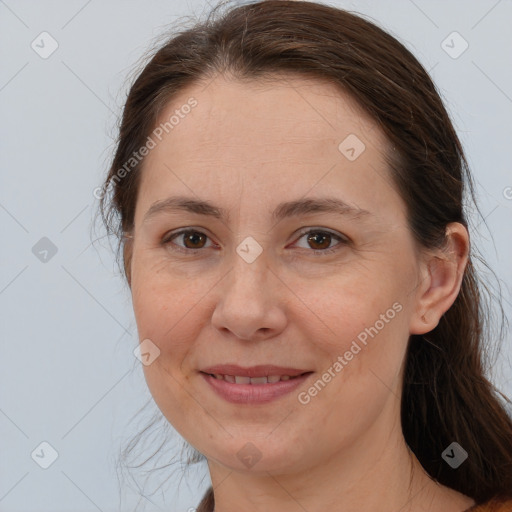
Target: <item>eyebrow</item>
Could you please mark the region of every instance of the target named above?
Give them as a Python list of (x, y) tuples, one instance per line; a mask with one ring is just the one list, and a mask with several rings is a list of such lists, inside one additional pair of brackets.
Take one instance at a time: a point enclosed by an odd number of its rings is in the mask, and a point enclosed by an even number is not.
[[(277, 222), (289, 217), (318, 213), (334, 213), (340, 215), (353, 217), (357, 219), (375, 215), (370, 211), (351, 205), (340, 199), (335, 197), (322, 197), (324, 198), (306, 199), (301, 199), (280, 203), (275, 209), (272, 214), (272, 219)], [(161, 213), (171, 213), (177, 211), (185, 211), (191, 213), (222, 219), (229, 220), (229, 212), (225, 209), (215, 205), (209, 201), (183, 196), (174, 196), (156, 202), (149, 208), (144, 217), (143, 223)]]

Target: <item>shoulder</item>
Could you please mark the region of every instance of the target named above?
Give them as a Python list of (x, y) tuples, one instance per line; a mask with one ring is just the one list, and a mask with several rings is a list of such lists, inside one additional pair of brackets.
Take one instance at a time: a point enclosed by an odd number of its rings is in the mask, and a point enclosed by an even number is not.
[(465, 512), (512, 512), (512, 499), (496, 498), (492, 498), (492, 499), (482, 504), (473, 506)]

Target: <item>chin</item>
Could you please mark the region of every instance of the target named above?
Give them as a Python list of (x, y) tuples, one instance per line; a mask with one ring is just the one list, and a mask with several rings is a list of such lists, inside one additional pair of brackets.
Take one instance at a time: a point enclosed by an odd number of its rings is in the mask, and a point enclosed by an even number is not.
[(212, 450), (206, 450), (202, 452), (207, 458), (211, 459), (233, 471), (255, 475), (259, 474), (268, 476), (268, 473), (275, 474), (294, 472), (302, 468), (306, 469), (305, 454), (297, 450), (297, 444), (292, 443), (288, 437), (285, 441), (288, 445), (277, 440), (271, 440), (263, 435), (261, 437), (249, 436), (240, 436), (230, 439), (221, 451), (219, 444)]

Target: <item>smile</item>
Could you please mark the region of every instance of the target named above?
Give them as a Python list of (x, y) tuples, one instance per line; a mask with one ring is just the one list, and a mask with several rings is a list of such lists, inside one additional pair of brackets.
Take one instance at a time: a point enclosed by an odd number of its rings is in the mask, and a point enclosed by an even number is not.
[(257, 377), (238, 376), (218, 374), (208, 374), (210, 375), (218, 380), (224, 380), (231, 383), (240, 384), (248, 384), (257, 385), (273, 383), (280, 381), (286, 381), (291, 379), (295, 379), (300, 376), (281, 375), (277, 375)]
[(293, 392), (309, 378), (314, 373), (312, 371), (293, 376), (287, 375), (273, 375), (254, 377), (225, 374), (213, 374), (202, 372), (198, 373), (207, 383), (209, 388), (216, 395), (228, 403), (251, 405), (265, 404), (283, 397)]

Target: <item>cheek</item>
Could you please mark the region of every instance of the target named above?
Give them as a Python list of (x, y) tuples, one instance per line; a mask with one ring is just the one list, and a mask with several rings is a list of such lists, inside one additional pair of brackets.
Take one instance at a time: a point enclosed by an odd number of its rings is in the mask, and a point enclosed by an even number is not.
[(182, 370), (183, 363), (194, 346), (194, 340), (198, 339), (200, 327), (198, 320), (201, 314), (195, 291), (176, 291), (176, 287), (171, 287), (169, 281), (148, 273), (147, 275), (140, 274), (136, 276), (132, 286), (133, 298), (133, 307), (140, 341), (148, 339), (159, 349), (159, 355), (148, 365), (142, 365), (146, 382), (155, 402), (169, 422), (179, 428), (191, 405), (188, 393), (184, 393), (188, 377)]
[(158, 276), (149, 274), (145, 275), (140, 274), (135, 276), (132, 285), (132, 299), (138, 334), (140, 341), (148, 339), (157, 347), (158, 357), (149, 365), (143, 365), (146, 381), (158, 404), (160, 400), (156, 398), (165, 390), (166, 400), (174, 401), (179, 400), (178, 383), (182, 378), (179, 373), (181, 364), (192, 347), (192, 340), (198, 337), (198, 324), (190, 321), (192, 317), (197, 318), (198, 313), (194, 308), (193, 296), (187, 292), (177, 292), (175, 287), (172, 288)]
[(401, 302), (393, 300), (393, 294), (372, 300), (360, 300), (351, 292), (350, 297), (339, 295), (335, 306), (327, 301), (318, 304), (324, 323), (329, 325), (330, 329), (320, 327), (319, 333), (310, 333), (312, 342), (327, 356), (323, 358), (324, 363), (318, 370), (317, 379), (299, 391), (300, 410), (316, 424), (321, 423), (324, 427), (322, 439), (315, 438), (320, 445), (325, 444), (325, 450), (333, 449), (329, 445), (335, 438), (346, 444), (373, 424), (386, 406), (394, 402), (393, 409), (400, 408), (400, 372), (404, 358), (408, 339), (406, 312)]
[(140, 337), (154, 337), (167, 344), (166, 339), (175, 339), (179, 333), (180, 338), (186, 338), (182, 329), (190, 323), (190, 315), (197, 316), (196, 308), (205, 292), (210, 287), (208, 279), (188, 279), (179, 273), (169, 273), (169, 261), (161, 258), (153, 258), (142, 250), (134, 252), (132, 268), (132, 302)]
[[(359, 337), (363, 344), (370, 328), (373, 334), (389, 332), (396, 329), (400, 323), (399, 332), (405, 324), (397, 321), (404, 309), (404, 285), (397, 274), (393, 274), (393, 270), (382, 265), (371, 270), (367, 267), (363, 269), (352, 269), (315, 282), (301, 282), (297, 280), (294, 286), (290, 284), (298, 298), (296, 311), (302, 309), (309, 319), (307, 323), (313, 331), (311, 341), (322, 340), (325, 350), (332, 354), (348, 351), (351, 341)], [(296, 321), (302, 325), (306, 322), (297, 315)]]
[(169, 360), (174, 365), (180, 362), (180, 356), (189, 349), (192, 340), (198, 335), (200, 324), (200, 306), (195, 298), (187, 294), (169, 294), (153, 288), (140, 291), (133, 303), (134, 312), (136, 319), (138, 334), (141, 341), (148, 338), (157, 345), (162, 355), (173, 354)]
[(327, 363), (318, 371), (336, 375), (339, 385), (353, 391), (359, 388), (359, 392), (364, 394), (369, 384), (379, 378), (390, 387), (395, 385), (395, 379), (400, 369), (407, 345), (408, 335), (406, 314), (403, 304), (392, 297), (382, 297), (378, 300), (348, 300), (340, 297), (336, 305), (328, 303), (318, 305), (322, 321), (315, 323), (318, 327), (316, 331), (310, 331), (311, 340), (321, 352), (327, 355)]
[[(370, 416), (381, 408), (385, 400), (393, 393), (399, 394), (399, 376), (409, 337), (406, 283), (408, 279), (404, 271), (400, 274), (391, 264), (374, 268), (379, 271), (364, 274), (355, 272), (334, 278), (310, 290), (309, 301), (305, 301), (314, 314), (309, 313), (310, 321), (300, 320), (302, 326), (308, 325), (308, 337), (323, 356), (323, 364), (318, 370), (321, 381), (312, 388), (304, 389), (303, 402), (310, 401), (316, 409), (314, 416), (327, 416), (325, 411), (333, 409), (328, 404), (340, 406), (335, 410), (354, 412), (364, 404)], [(306, 294), (304, 289), (300, 296)]]

